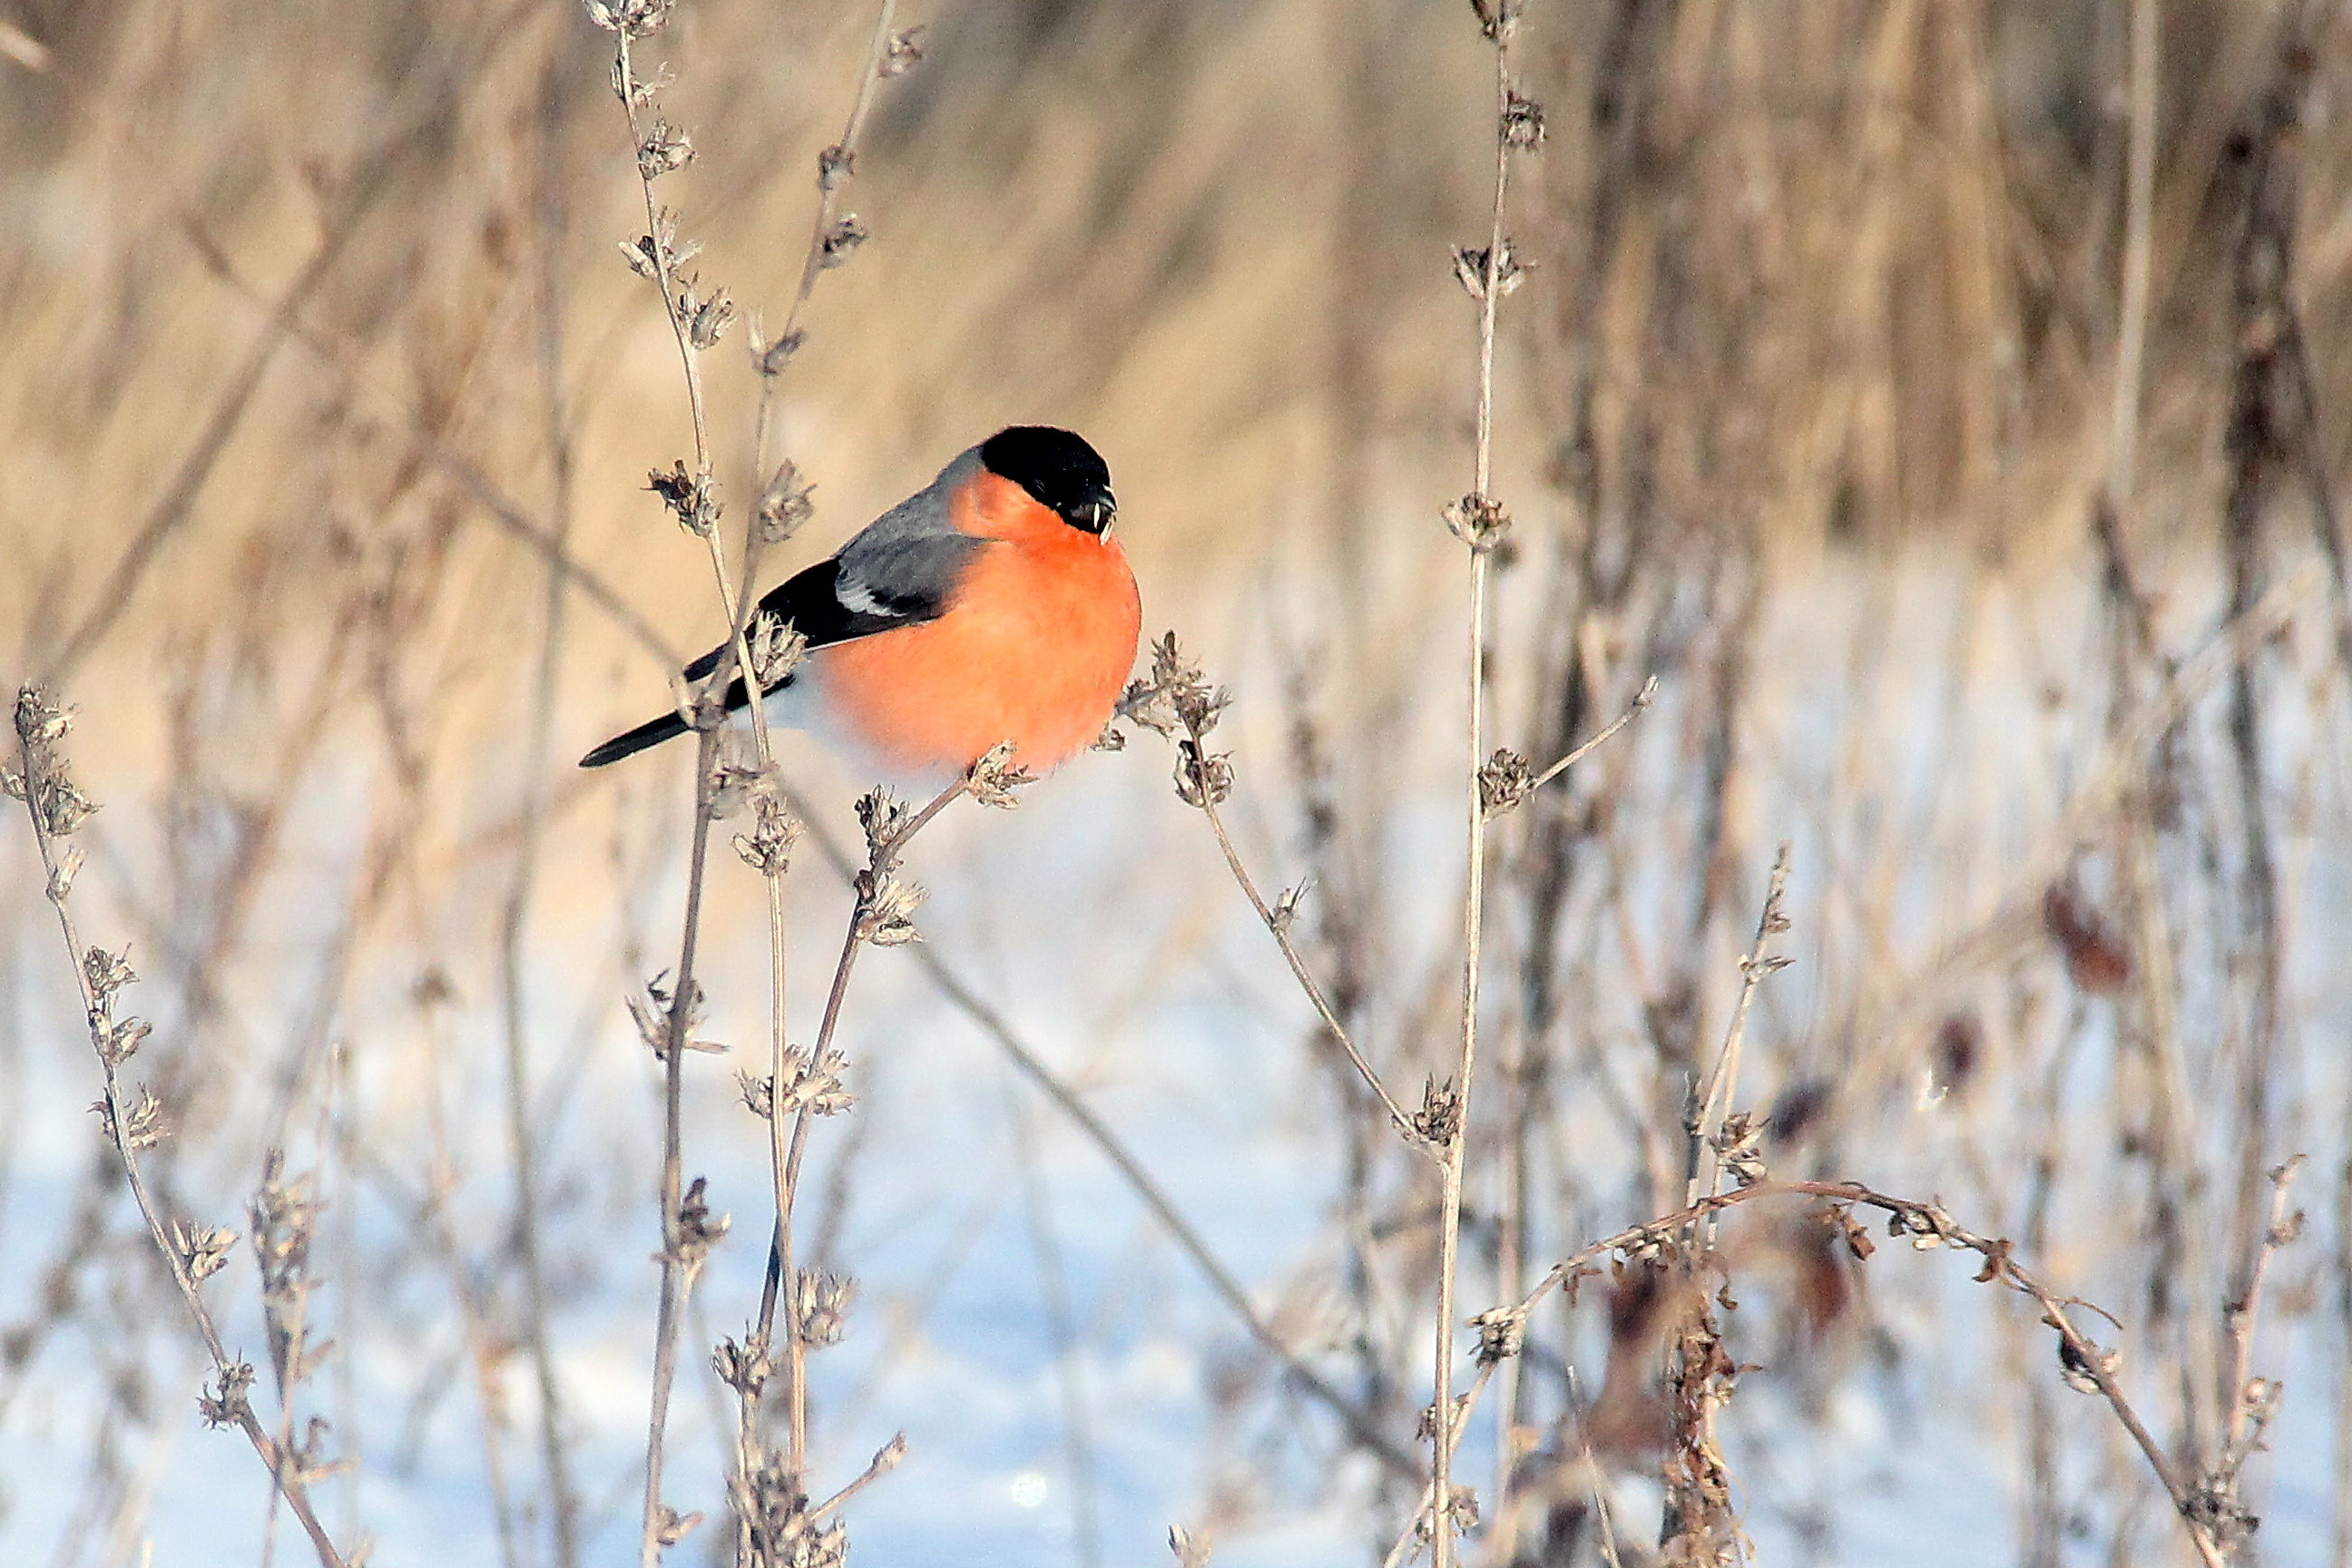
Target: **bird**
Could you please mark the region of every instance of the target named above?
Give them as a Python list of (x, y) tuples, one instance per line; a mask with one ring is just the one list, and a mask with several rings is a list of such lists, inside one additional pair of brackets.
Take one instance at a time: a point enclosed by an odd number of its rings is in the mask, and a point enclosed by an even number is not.
[[(760, 612), (798, 629), (807, 654), (764, 699), (772, 722), (818, 733), (851, 762), (896, 783), (943, 783), (1009, 741), (1012, 764), (1042, 777), (1097, 741), (1125, 687), (1139, 644), (1139, 589), (1114, 527), (1118, 510), (1106, 461), (1083, 437), (1047, 426), (1014, 426), (958, 454), (929, 485), (880, 515), (835, 554), (793, 575), (760, 600)], [(581, 759), (582, 768), (600, 768), (690, 731), (688, 721), (673, 710), (601, 743)], [(722, 644), (685, 667), (689, 681), (710, 675), (729, 645)], [(748, 708), (748, 688), (739, 673), (724, 697), (730, 714)]]

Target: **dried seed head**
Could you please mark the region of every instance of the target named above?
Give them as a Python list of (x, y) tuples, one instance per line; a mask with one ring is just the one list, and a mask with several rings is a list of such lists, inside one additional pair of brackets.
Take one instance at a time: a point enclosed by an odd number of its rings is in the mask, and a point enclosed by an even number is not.
[(848, 147), (837, 144), (823, 149), (817, 155), (817, 183), (821, 193), (831, 194), (855, 174), (855, 150)]
[(736, 1074), (740, 1094), (748, 1110), (756, 1117), (765, 1121), (772, 1117), (773, 1109), (773, 1079), (770, 1077), (754, 1075), (739, 1068)]
[(753, 672), (761, 689), (771, 690), (783, 682), (802, 663), (807, 653), (807, 640), (793, 625), (774, 613), (763, 610), (754, 616), (747, 640)]
[(666, 208), (658, 211), (653, 231), (620, 246), (632, 269), (643, 278), (658, 282), (700, 253), (699, 242), (677, 240), (676, 215)]
[(798, 329), (790, 330), (773, 340), (763, 343), (759, 341), (755, 323), (751, 350), (756, 369), (763, 377), (778, 376), (807, 340), (805, 331)]
[(1130, 684), (1120, 699), (1116, 714), (1167, 736), (1181, 728), (1198, 739), (1212, 731), (1231, 697), (1223, 688), (1208, 685), (1198, 664), (1182, 655), (1173, 630), (1152, 644), (1152, 668), (1150, 677)]
[(1212, 1543), (1206, 1536), (1196, 1536), (1181, 1526), (1171, 1526), (1169, 1532), (1169, 1543), (1179, 1568), (1210, 1568)]
[(709, 299), (698, 300), (690, 289), (682, 292), (680, 300), (681, 314), (686, 320), (689, 342), (696, 351), (707, 351), (719, 342), (735, 318), (736, 310), (723, 288), (715, 291)]
[(922, 61), (924, 55), (926, 26), (919, 25), (892, 34), (877, 69), (877, 75), (885, 79), (893, 79), (906, 74)]
[(1175, 776), (1176, 792), (1182, 802), (1202, 810), (1223, 802), (1230, 795), (1234, 779), (1228, 753), (1207, 753), (1190, 737), (1179, 741)]
[(845, 265), (856, 250), (872, 237), (853, 213), (845, 216), (829, 226), (821, 240), (820, 267), (830, 270)]
[(248, 1207), (253, 1247), (259, 1268), (265, 1303), (278, 1311), (299, 1305), (310, 1290), (307, 1277), (309, 1250), (316, 1236), (318, 1217), (324, 1205), (311, 1196), (308, 1175), (286, 1176), (283, 1151), (271, 1150), (267, 1156), (262, 1182)]
[[(1436, 1406), (1433, 1402), (1422, 1407), (1417, 1421), (1416, 1435), (1419, 1440), (1429, 1441), (1436, 1437)], [(1454, 1431), (1460, 1433), (1469, 1400), (1468, 1393), (1454, 1396), (1452, 1402), (1454, 1413)], [(1427, 1521), (1425, 1515), (1422, 1522), (1425, 1532)]]
[(1754, 1186), (1768, 1178), (1761, 1149), (1766, 1125), (1746, 1110), (1728, 1116), (1708, 1141), (1740, 1188)]
[(1495, 1308), (1474, 1316), (1470, 1321), (1480, 1336), (1475, 1357), (1481, 1364), (1492, 1364), (1520, 1353), (1524, 1346), (1526, 1314), (1524, 1310), (1516, 1306)]
[[(49, 702), (38, 688), (29, 685), (20, 689), (15, 720), (26, 766), (26, 773), (0, 772), (0, 784), (10, 797), (29, 802), (40, 831), (52, 838), (71, 834), (98, 808), (73, 783), (58, 744), (70, 729), (74, 718), (71, 709)], [(60, 859), (59, 871), (69, 887), (72, 873)], [(52, 890), (52, 898), (62, 898), (62, 890)], [(71, 862), (76, 869), (79, 863), (77, 856)]]
[(1517, 807), (1525, 798), (1532, 784), (1533, 773), (1525, 757), (1507, 748), (1499, 748), (1478, 772), (1477, 784), (1482, 811), (1488, 816), (1499, 816)]
[(801, 1269), (795, 1297), (801, 1342), (811, 1348), (824, 1348), (839, 1342), (845, 1331), (845, 1314), (856, 1292), (855, 1280), (817, 1270)]
[(656, 1512), (655, 1536), (659, 1544), (665, 1547), (676, 1545), (702, 1522), (704, 1516), (699, 1510), (681, 1515), (667, 1505), (662, 1505)]
[(1270, 915), (1269, 922), (1277, 934), (1286, 934), (1295, 922), (1301, 905), (1312, 884), (1312, 879), (1283, 889), (1277, 897)]
[(52, 746), (70, 731), (75, 712), (70, 707), (51, 703), (38, 688), (29, 684), (20, 688), (16, 714), (16, 724), (20, 740), (33, 747)]
[(127, 955), (114, 955), (92, 946), (84, 956), (84, 974), (89, 988), (102, 1004), (116, 992), (136, 982), (137, 976), (126, 962)]
[(1472, 8), (1486, 38), (1499, 45), (1507, 43), (1516, 27), (1525, 0), (1471, 0)]
[(1863, 1222), (1853, 1214), (1851, 1205), (1832, 1205), (1822, 1212), (1824, 1221), (1835, 1226), (1850, 1254), (1856, 1261), (1866, 1261), (1875, 1251), (1875, 1245)]
[(1462, 1129), (1463, 1101), (1451, 1077), (1441, 1085), (1433, 1076), (1425, 1081), (1423, 1105), (1412, 1118), (1413, 1131), (1427, 1142), (1440, 1149), (1449, 1148)]
[(591, 22), (602, 29), (624, 34), (631, 39), (641, 38), (658, 29), (667, 20), (675, 0), (583, 0)]
[(731, 847), (748, 867), (767, 877), (782, 876), (789, 868), (791, 854), (803, 830), (803, 824), (772, 793), (753, 799), (754, 827), (751, 833), (734, 837)]
[(657, 119), (646, 133), (637, 149), (637, 163), (642, 174), (647, 181), (683, 167), (697, 155), (688, 133), (666, 120)]
[(877, 864), (894, 851), (911, 817), (911, 809), (885, 789), (877, 788), (859, 797), (855, 806), (866, 843), (869, 865)]
[(709, 534), (721, 514), (715, 479), (707, 474), (689, 475), (682, 459), (677, 459), (670, 471), (654, 470), (649, 473), (647, 489), (660, 498), (683, 528), (698, 537)]
[[(813, 486), (804, 481), (795, 465), (786, 459), (762, 487), (756, 512), (762, 544), (774, 545), (788, 542), (813, 515)], [(796, 348), (800, 334), (793, 333), (766, 351), (772, 353), (788, 341)], [(768, 369), (764, 353), (760, 363), (763, 374), (774, 374), (782, 367), (780, 360), (775, 370)]]
[(725, 1237), (732, 1225), (730, 1215), (713, 1214), (707, 1202), (707, 1178), (696, 1176), (680, 1199), (674, 1219), (671, 1243), (667, 1258), (657, 1258), (656, 1261), (674, 1261), (690, 1276), (698, 1271), (711, 1249)]
[(1007, 741), (999, 742), (975, 763), (966, 774), (966, 792), (981, 805), (1010, 810), (1018, 805), (1016, 791), (1036, 781), (1034, 776), (1028, 769), (1013, 764), (1013, 742)]
[(1906, 1204), (1891, 1213), (1888, 1223), (1888, 1234), (1897, 1237), (1909, 1236), (1915, 1250), (1927, 1250), (1950, 1243), (1963, 1243), (1958, 1222), (1937, 1204)]
[(151, 1091), (142, 1087), (138, 1100), (128, 1110), (118, 1126), (112, 1102), (103, 1098), (92, 1103), (91, 1110), (100, 1119), (104, 1137), (126, 1152), (137, 1152), (159, 1144), (165, 1131), (162, 1107)]
[[(2120, 1351), (2105, 1349), (2084, 1339), (2082, 1343), (2085, 1349), (2078, 1349), (2075, 1342), (2062, 1331), (2057, 1344), (2063, 1380), (2071, 1387), (2080, 1392), (2095, 1394), (2103, 1393), (2100, 1373), (2112, 1383), (2120, 1366)], [(2054, 1320), (2044, 1319), (2050, 1327), (2058, 1327)]]
[(720, 1381), (742, 1394), (756, 1397), (774, 1369), (761, 1336), (752, 1332), (740, 1346), (732, 1337), (723, 1338), (713, 1352), (713, 1368)]
[(1524, 280), (1528, 267), (1516, 257), (1511, 241), (1506, 237), (1497, 251), (1483, 247), (1456, 247), (1453, 253), (1455, 274), (1458, 280), (1474, 300), (1484, 301), (1486, 298), (1490, 268), (1496, 299), (1505, 298), (1517, 291)]
[[(658, 1062), (666, 1059), (670, 1037), (674, 994), (667, 983), (668, 972), (667, 968), (647, 983), (643, 992), (627, 996), (626, 1005), (642, 1040)], [(693, 1031), (702, 1020), (705, 994), (698, 981), (684, 1014), (683, 1020), (687, 1050), (719, 1054), (726, 1049), (725, 1046), (693, 1038)]]
[(240, 1361), (217, 1370), (213, 1384), (199, 1397), (200, 1415), (208, 1426), (218, 1427), (237, 1424), (251, 1414), (247, 1396), (256, 1376), (255, 1370), (250, 1363)]
[(1513, 521), (1500, 502), (1491, 497), (1474, 492), (1465, 495), (1444, 509), (1443, 516), (1450, 532), (1481, 554), (1494, 549), (1509, 531)]
[(192, 1281), (201, 1282), (226, 1266), (240, 1236), (236, 1232), (218, 1228), (189, 1226), (175, 1220), (171, 1228), (173, 1248)]
[(762, 768), (745, 742), (740, 731), (731, 731), (725, 735), (709, 780), (709, 812), (715, 821), (730, 821), (744, 814), (761, 795), (773, 796), (778, 787), (772, 764)]
[(847, 1069), (845, 1055), (836, 1047), (828, 1046), (821, 1057), (812, 1062), (803, 1047), (791, 1047), (786, 1051), (784, 1089), (781, 1108), (789, 1114), (804, 1109), (816, 1115), (831, 1115), (848, 1110), (854, 1103), (854, 1097), (842, 1081)]
[(101, 1012), (91, 1016), (92, 1035), (101, 1059), (109, 1068), (116, 1068), (133, 1056), (152, 1030), (147, 1021), (132, 1016), (117, 1021), (106, 1019)]
[(901, 945), (920, 939), (910, 919), (928, 895), (922, 888), (887, 873), (877, 876), (870, 868), (856, 874), (858, 902), (855, 929), (857, 940), (878, 946)]
[(1498, 133), (1503, 144), (1516, 150), (1528, 151), (1539, 147), (1545, 137), (1544, 112), (1540, 104), (1515, 90), (1508, 90), (1499, 120)]

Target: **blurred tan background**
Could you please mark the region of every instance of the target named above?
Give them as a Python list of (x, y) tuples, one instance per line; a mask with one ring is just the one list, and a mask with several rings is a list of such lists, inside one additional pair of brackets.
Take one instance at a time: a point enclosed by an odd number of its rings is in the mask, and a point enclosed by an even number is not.
[[(1665, 692), (1622, 749), (1497, 839), (1497, 1152), (1474, 1171), (1484, 1297), (1680, 1188), (1669, 1147), (1691, 1065), (1719, 1031), (1775, 844), (1800, 843), (1795, 907), (1805, 964), (1767, 1002), (1750, 1099), (1785, 1110), (1790, 1173), (1886, 1173), (1979, 1205), (2147, 1333), (2179, 1440), (2210, 1432), (2213, 1304), (2249, 1246), (2262, 1170), (2299, 1147), (2315, 1211), (2336, 1215), (2347, 993), (2351, 625), (2335, 495), (2352, 458), (2352, 31), (2326, 5), (2280, 0), (1531, 0), (1513, 54), (1522, 89), (1544, 103), (1542, 151), (1515, 163), (1509, 230), (1531, 271), (1504, 303), (1496, 489), (1517, 517), (1493, 636), (1497, 733), (1538, 762), (1623, 705), (1647, 672)], [(681, 763), (583, 777), (570, 759), (668, 700), (657, 648), (715, 638), (707, 563), (642, 488), (690, 447), (674, 344), (616, 247), (643, 226), (604, 40), (569, 0), (0, 0), (0, 646), (79, 708), (94, 924), (131, 938), (166, 1027), (145, 1058), (190, 1134), (165, 1155), (174, 1182), (232, 1214), (263, 1146), (290, 1141), (342, 1172), (383, 1232), (356, 1237), (348, 1270), (419, 1292), (400, 1310), (446, 1329), (441, 1275), (478, 1279), (500, 1357), (516, 1353), (497, 1226), (444, 1234), (457, 1194), (503, 1214), (502, 986), (529, 998), (559, 1232), (575, 1252), (558, 1293), (567, 1378), (609, 1533), (641, 1338), (638, 1225), (651, 1182), (642, 1064), (614, 999), (672, 942), (685, 808)], [(1493, 57), (1461, 5), (1425, 0), (913, 0), (926, 58), (884, 84), (845, 202), (873, 238), (815, 292), (782, 387), (782, 447), (817, 483), (815, 521), (765, 579), (814, 558), (1002, 426), (1047, 420), (1081, 429), (1107, 455), (1148, 628), (1177, 626), (1239, 698), (1234, 814), (1266, 885), (1318, 880), (1313, 942), (1396, 1081), (1444, 1069), (1460, 553), (1438, 510), (1469, 485), (1475, 338), (1449, 247), (1485, 243)], [(1301, 1014), (1144, 736), (1040, 791), (1034, 811), (942, 826), (935, 943), (1114, 1111), (1318, 1363), (1407, 1430), (1427, 1202), (1311, 1065)], [(145, 1320), (113, 1342), (95, 1275), (142, 1282), (102, 1170), (84, 1173), (86, 1093), (32, 859), (9, 836), (8, 1389), (19, 1442), (88, 1457), (79, 1532), (18, 1511), (58, 1563), (120, 1561), (149, 1527), (126, 1431), (166, 1434), (182, 1408), (169, 1334)], [(700, 153), (661, 196), (746, 314), (784, 315), (814, 212), (815, 152), (837, 136), (873, 22), (866, 5), (688, 0), (650, 49)], [(1370, 1477), (1213, 1307), (1162, 1326), (1197, 1362), (1095, 1437), (1118, 1561), (1159, 1549), (1121, 1512), (1198, 1508), (1237, 1543), (1219, 1562), (1354, 1561), (1394, 1481)], [(1904, 1310), (1857, 1306), (1840, 1342), (1779, 1283), (1786, 1364), (1816, 1364), (1770, 1426), (1822, 1420), (1835, 1388), (1923, 1355), (1922, 1387), (2000, 1391), (1960, 1420), (2004, 1436), (1985, 1486), (2034, 1564), (2163, 1551), (2148, 1482), (2074, 1412), (2051, 1413), (2031, 1323), (1906, 1338)], [(2350, 1551), (2340, 1224), (2284, 1265), (2308, 1462), (2287, 1540)], [(1102, 1178), (1076, 1152), (1051, 1170), (1106, 1345), (1173, 1279), (1150, 1225), (1072, 1192)], [(843, 1154), (832, 1194), (946, 1214), (965, 1171), (910, 1173), (921, 1093), (876, 1087), (880, 1153)], [(1034, 1323), (992, 1299), (955, 1330), (926, 1316), (930, 1264), (889, 1250), (851, 1262), (890, 1305), (883, 1362)], [(761, 1029), (759, 890), (747, 875), (713, 890), (715, 1026)], [(756, 383), (745, 322), (707, 358), (723, 490), (740, 527)], [(966, 1026), (904, 970), (885, 971), (870, 1040), (923, 1044)], [(1835, 1481), (1760, 1478), (1759, 1513), (1829, 1562)], [(1555, 1473), (1496, 1561), (1583, 1561)], [(951, 1556), (960, 1494), (917, 1491), (887, 1541)], [(506, 1435), (523, 1499), (533, 1415), (511, 1359), (478, 1425)], [(1532, 1373), (1514, 1426), (1556, 1450), (1576, 1395)], [(1081, 1510), (1063, 1535), (986, 1537), (1003, 1561), (1090, 1561)], [(78, 1424), (74, 1353), (123, 1348), (104, 1413)], [(813, 868), (793, 885), (810, 952), (832, 942), (839, 892)], [(1257, 1215), (1234, 1173), (1296, 1157), (1284, 1217)], [(2084, 971), (2079, 901), (2130, 952), (2124, 980)], [(786, 754), (836, 826), (853, 781), (805, 749)], [(541, 691), (551, 557), (574, 563)], [(698, 1128), (742, 1137), (715, 1068)], [(1589, 1363), (1615, 1367), (1608, 1326), (1562, 1327)]]

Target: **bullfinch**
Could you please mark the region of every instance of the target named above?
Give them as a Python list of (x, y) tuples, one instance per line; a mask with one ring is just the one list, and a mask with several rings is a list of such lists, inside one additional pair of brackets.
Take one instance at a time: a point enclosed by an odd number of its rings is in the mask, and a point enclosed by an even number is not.
[[(1017, 764), (1042, 775), (1093, 743), (1111, 715), (1136, 658), (1140, 626), (1139, 594), (1122, 546), (1112, 535), (1117, 507), (1105, 461), (1083, 437), (1058, 428), (1014, 426), (959, 454), (929, 486), (879, 516), (835, 555), (794, 574), (761, 599), (759, 609), (798, 628), (808, 654), (764, 699), (772, 722), (818, 733), (856, 763), (898, 780), (945, 780), (1008, 740)], [(688, 721), (672, 711), (607, 741), (582, 758), (582, 767), (600, 767), (689, 731)], [(713, 649), (686, 667), (690, 680), (715, 670), (723, 649)], [(739, 673), (725, 696), (729, 712), (747, 707), (748, 688)]]

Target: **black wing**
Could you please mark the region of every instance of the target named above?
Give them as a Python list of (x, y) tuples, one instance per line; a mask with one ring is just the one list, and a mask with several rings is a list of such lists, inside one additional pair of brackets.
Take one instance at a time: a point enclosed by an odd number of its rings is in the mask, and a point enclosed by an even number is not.
[[(967, 558), (986, 542), (958, 534), (929, 534), (893, 540), (857, 539), (840, 555), (815, 563), (781, 584), (760, 601), (760, 611), (793, 625), (813, 649), (935, 619), (945, 613)], [(698, 657), (684, 670), (688, 679), (700, 679), (717, 668), (725, 645)], [(740, 705), (740, 692), (730, 691), (730, 708)]]
[[(892, 533), (872, 530), (854, 540), (840, 555), (819, 562), (788, 579), (760, 600), (761, 611), (793, 625), (813, 649), (936, 619), (947, 610), (967, 559), (987, 542), (951, 532)], [(596, 747), (580, 761), (583, 767), (603, 766), (688, 731), (689, 727), (675, 711), (648, 721)], [(728, 645), (720, 645), (690, 662), (683, 672), (688, 680), (699, 680), (715, 670)], [(748, 705), (749, 689), (740, 674), (730, 684), (724, 705), (730, 712)]]

